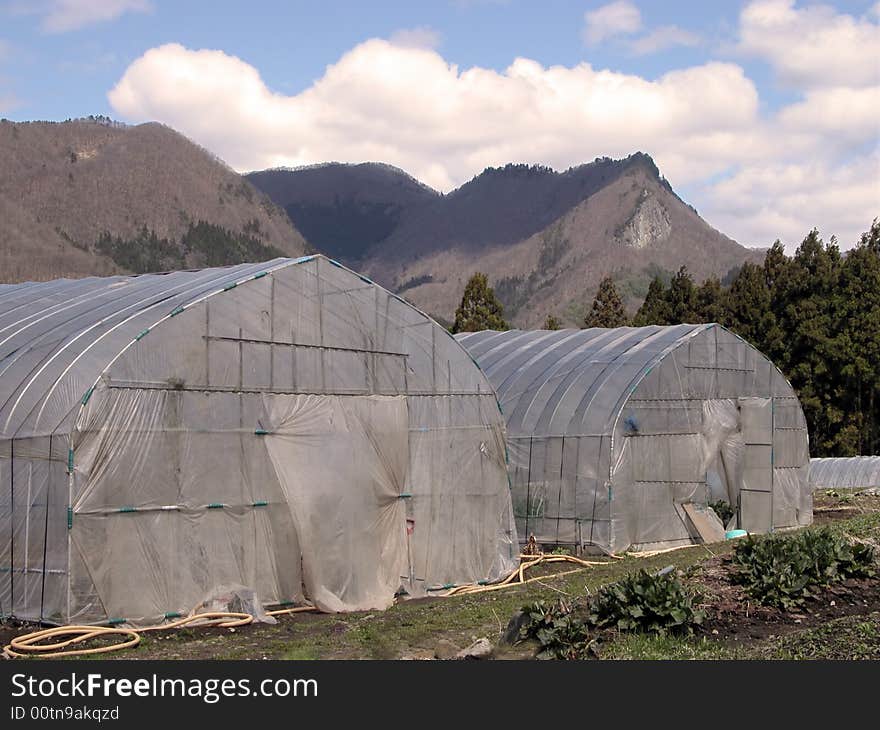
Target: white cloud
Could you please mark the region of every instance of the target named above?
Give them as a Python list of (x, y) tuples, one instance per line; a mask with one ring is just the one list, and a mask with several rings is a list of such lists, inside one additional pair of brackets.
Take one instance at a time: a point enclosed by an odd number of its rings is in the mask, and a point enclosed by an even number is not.
[[(586, 65), (545, 67), (531, 59), (517, 58), (504, 72), (478, 67), (460, 69), (433, 50), (375, 39), (359, 44), (326, 69), (324, 75), (299, 94), (285, 95), (268, 88), (255, 67), (219, 50), (191, 50), (175, 43), (152, 49), (132, 63), (108, 96), (115, 113), (130, 121), (159, 120), (181, 131), (241, 170), (338, 160), (344, 162), (380, 161), (395, 164), (440, 190), (450, 190), (488, 166), (520, 161), (547, 164), (560, 169), (606, 155), (620, 157), (641, 149), (653, 155), (661, 170), (719, 229), (746, 244), (765, 245), (777, 236), (796, 242), (814, 225), (850, 244), (870, 224), (878, 198), (872, 168), (844, 161), (877, 142), (877, 89), (816, 89), (777, 114), (762, 117), (758, 91), (739, 65), (717, 62), (671, 71), (654, 80)], [(813, 181), (824, 180), (827, 204)]]
[(736, 65), (716, 63), (670, 72), (655, 81), (581, 65), (570, 68), (558, 66), (546, 68), (531, 60), (518, 58), (502, 73), (479, 67), (461, 70), (430, 50), (402, 47), (377, 39), (360, 44), (327, 69), (323, 77), (297, 96), (285, 96), (267, 89), (257, 70), (242, 60), (219, 51), (194, 51), (172, 44), (150, 50), (131, 65), (108, 97), (115, 111), (128, 119), (160, 119), (216, 152), (238, 169), (313, 163), (333, 159), (343, 161), (379, 160), (398, 165), (435, 187), (448, 190), (488, 166), (523, 159), (563, 167), (604, 155), (624, 155), (638, 149), (651, 150), (672, 180), (689, 181), (724, 168), (710, 136), (746, 129), (757, 121), (758, 99), (754, 86)]
[(402, 47), (430, 49), (436, 49), (440, 46), (442, 38), (439, 32), (431, 28), (423, 26), (409, 29), (401, 29), (396, 31), (390, 36), (389, 41), (394, 45)]
[(678, 46), (692, 47), (700, 45), (702, 41), (701, 37), (697, 34), (674, 25), (667, 25), (658, 27), (645, 35), (630, 42), (629, 46), (631, 51), (636, 55), (646, 55)]
[(615, 1), (584, 14), (584, 21), (583, 38), (585, 42), (592, 45), (600, 43), (610, 38), (621, 35), (628, 35), (638, 32), (642, 26), (642, 21), (639, 9), (630, 0), (615, 0)]
[[(745, 7), (741, 13), (738, 52), (765, 59), (772, 66), (783, 81), (798, 88), (815, 88), (831, 86), (866, 86), (880, 84), (880, 65), (876, 52), (880, 45), (880, 26), (867, 15), (861, 18), (842, 13), (827, 5), (798, 6), (794, 0), (756, 0)], [(875, 4), (872, 15), (879, 17)]]
[(114, 20), (128, 12), (143, 13), (151, 12), (153, 8), (151, 0), (27, 0), (13, 3), (11, 7), (13, 13), (42, 16), (41, 29), (49, 33), (62, 33), (78, 30), (91, 25)]
[(783, 129), (795, 134), (812, 133), (823, 135), (828, 145), (848, 148), (880, 139), (880, 86), (862, 88), (840, 87), (808, 91), (803, 101), (788, 106), (779, 113), (778, 118)]
[(833, 234), (837, 235), (842, 249), (852, 246), (880, 212), (880, 153), (876, 152), (838, 165), (822, 160), (783, 164), (771, 163), (751, 165), (729, 178), (718, 182), (707, 191), (710, 203), (702, 213), (724, 232), (737, 232), (740, 242), (766, 246), (779, 237), (791, 251), (815, 225), (827, 240)]
[(631, 53), (638, 56), (646, 55), (677, 46), (694, 47), (703, 41), (699, 35), (675, 25), (666, 25), (655, 28), (638, 37), (633, 37), (643, 29), (643, 21), (639, 10), (630, 0), (617, 0), (592, 11), (584, 13), (583, 41), (589, 45), (596, 45), (615, 38), (628, 37), (626, 45)]

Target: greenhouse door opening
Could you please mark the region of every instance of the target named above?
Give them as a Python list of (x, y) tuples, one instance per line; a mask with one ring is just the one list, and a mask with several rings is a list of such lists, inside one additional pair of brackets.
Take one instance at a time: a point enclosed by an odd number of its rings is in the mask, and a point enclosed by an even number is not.
[[(704, 417), (711, 422), (708, 426), (704, 423), (704, 437), (709, 453), (709, 465), (706, 474), (709, 503), (718, 506), (716, 510), (728, 530), (738, 528), (757, 533), (771, 531), (773, 479), (773, 406), (770, 398), (746, 397), (733, 400), (711, 400), (704, 403)], [(733, 516), (726, 515), (719, 502), (729, 506)], [(719, 435), (714, 438), (708, 436), (713, 430)], [(710, 453), (716, 448), (714, 456)]]
[(774, 476), (773, 441), (773, 404), (771, 399), (767, 398), (750, 397), (738, 399), (742, 435), (744, 446), (739, 516), (740, 528), (753, 533), (765, 533), (773, 530), (773, 498)]
[(266, 447), (290, 507), (301, 554), (304, 595), (323, 611), (338, 612), (369, 606), (378, 609), (387, 608), (409, 569), (407, 565), (406, 513), (404, 487), (409, 462), (407, 401), (404, 396), (353, 396), (265, 395), (264, 400), (267, 424)]

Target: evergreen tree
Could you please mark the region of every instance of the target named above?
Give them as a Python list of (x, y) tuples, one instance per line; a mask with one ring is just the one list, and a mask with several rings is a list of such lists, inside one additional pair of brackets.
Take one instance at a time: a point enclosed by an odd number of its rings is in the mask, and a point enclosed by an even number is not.
[(695, 313), (699, 322), (709, 322), (726, 323), (727, 317), (724, 294), (720, 280), (716, 277), (709, 277), (695, 291)]
[(837, 375), (840, 379), (845, 417), (835, 439), (835, 452), (841, 455), (874, 454), (880, 453), (880, 360), (880, 222), (875, 220), (870, 231), (863, 234), (860, 241), (844, 258), (840, 272), (837, 320), (840, 324), (840, 334), (837, 340), (838, 356), (842, 364)]
[(699, 319), (696, 312), (696, 292), (692, 278), (686, 266), (682, 266), (671, 281), (667, 299), (669, 306), (669, 314), (670, 324), (689, 323), (695, 322)]
[(557, 330), (561, 329), (561, 322), (552, 314), (548, 314), (544, 324), (543, 329), (548, 330)]
[(486, 330), (505, 330), (509, 328), (503, 317), (503, 308), (496, 296), (493, 289), (488, 285), (488, 280), (485, 274), (477, 272), (469, 280), (466, 285), (461, 302), (455, 313), (455, 319), (451, 329), (452, 333), (481, 331)]
[(839, 455), (838, 435), (846, 415), (842, 407), (839, 377), (840, 368), (845, 364), (840, 358), (839, 315), (833, 306), (840, 273), (841, 255), (834, 241), (826, 245), (813, 229), (801, 243), (794, 256), (774, 283), (774, 306), (779, 312), (779, 325), (785, 335), (776, 353), (770, 352), (797, 391), (810, 429), (811, 443), (817, 454)]
[(757, 348), (766, 352), (766, 345), (773, 333), (776, 323), (771, 307), (770, 291), (767, 286), (763, 269), (755, 263), (745, 262), (729, 288), (726, 296), (727, 322), (731, 329)]
[(778, 238), (766, 253), (763, 268), (767, 286), (772, 292), (777, 281), (783, 274), (789, 264), (789, 260), (785, 254), (784, 247)]
[(670, 318), (669, 305), (667, 299), (667, 290), (660, 276), (655, 276), (650, 283), (646, 298), (634, 317), (633, 326), (662, 325), (669, 324)]
[(597, 327), (610, 328), (628, 325), (628, 319), (621, 299), (614, 284), (613, 279), (609, 276), (605, 276), (601, 282), (590, 312), (585, 318), (584, 327)]

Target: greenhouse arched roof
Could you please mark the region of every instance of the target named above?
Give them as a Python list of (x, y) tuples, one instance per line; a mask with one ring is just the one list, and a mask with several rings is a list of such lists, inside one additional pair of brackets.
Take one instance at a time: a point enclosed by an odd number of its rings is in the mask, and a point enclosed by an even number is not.
[(457, 338), (481, 367), (495, 387), (511, 436), (526, 432), (539, 435), (604, 433), (623, 405), (621, 394), (629, 394), (643, 376), (667, 354), (692, 337), (717, 325), (711, 324), (683, 324), (670, 326), (570, 329), (551, 331), (486, 331), (458, 334)]
[[(158, 320), (210, 294), (263, 275), (275, 269), (309, 260), (312, 256), (299, 259), (281, 258), (257, 264), (244, 264), (230, 267), (132, 276), (93, 277), (75, 280), (64, 279), (42, 282), (0, 286), (0, 439), (54, 432), (59, 426), (59, 414), (67, 415), (79, 405), (84, 393), (69, 391), (63, 387), (62, 379), (73, 371), (91, 374), (94, 381), (111, 358)], [(53, 398), (52, 417), (41, 417), (42, 406)]]

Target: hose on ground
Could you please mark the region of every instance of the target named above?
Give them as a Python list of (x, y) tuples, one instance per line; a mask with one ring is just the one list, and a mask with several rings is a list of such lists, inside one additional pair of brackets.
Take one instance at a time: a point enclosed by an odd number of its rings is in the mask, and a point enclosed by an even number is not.
[[(101, 654), (136, 647), (140, 642), (142, 633), (169, 630), (186, 626), (232, 628), (252, 623), (255, 619), (251, 614), (234, 612), (205, 612), (187, 616), (168, 623), (134, 629), (113, 627), (74, 625), (44, 629), (13, 638), (3, 651), (8, 656), (19, 658), (33, 657), (56, 658), (68, 656)], [(121, 637), (114, 643), (96, 647), (67, 649), (95, 638), (111, 636)], [(312, 605), (266, 611), (268, 616), (276, 616), (318, 610)], [(49, 643), (42, 643), (48, 639), (57, 639)]]
[[(13, 638), (3, 649), (7, 656), (19, 658), (35, 657), (52, 658), (79, 655), (92, 655), (112, 652), (135, 647), (140, 643), (142, 633), (169, 630), (186, 626), (232, 628), (252, 623), (255, 619), (251, 614), (232, 612), (206, 612), (186, 616), (168, 623), (134, 629), (115, 627), (76, 625), (47, 628)], [(609, 561), (589, 561), (567, 555), (521, 555), (521, 565), (500, 582), (490, 585), (471, 584), (455, 587), (442, 595), (447, 596), (471, 594), (498, 590), (539, 580), (541, 577), (525, 578), (525, 573), (535, 566), (546, 563), (569, 562), (581, 567), (555, 574), (552, 578), (577, 572), (585, 567), (608, 565)], [(307, 605), (266, 611), (267, 616), (275, 616), (315, 611), (315, 607)], [(115, 643), (85, 648), (71, 648), (93, 639), (112, 636), (120, 637)], [(42, 643), (49, 639), (56, 639), (49, 643)]]
[[(487, 585), (470, 584), (455, 587), (444, 593), (443, 596), (466, 595), (493, 591), (533, 582), (544, 577), (557, 577), (574, 573), (586, 567), (609, 565), (610, 561), (589, 561), (569, 555), (521, 555), (521, 565), (510, 573), (507, 577), (495, 584)], [(563, 562), (575, 563), (581, 567), (548, 576), (542, 576), (526, 579), (525, 574), (528, 570), (540, 564)]]

